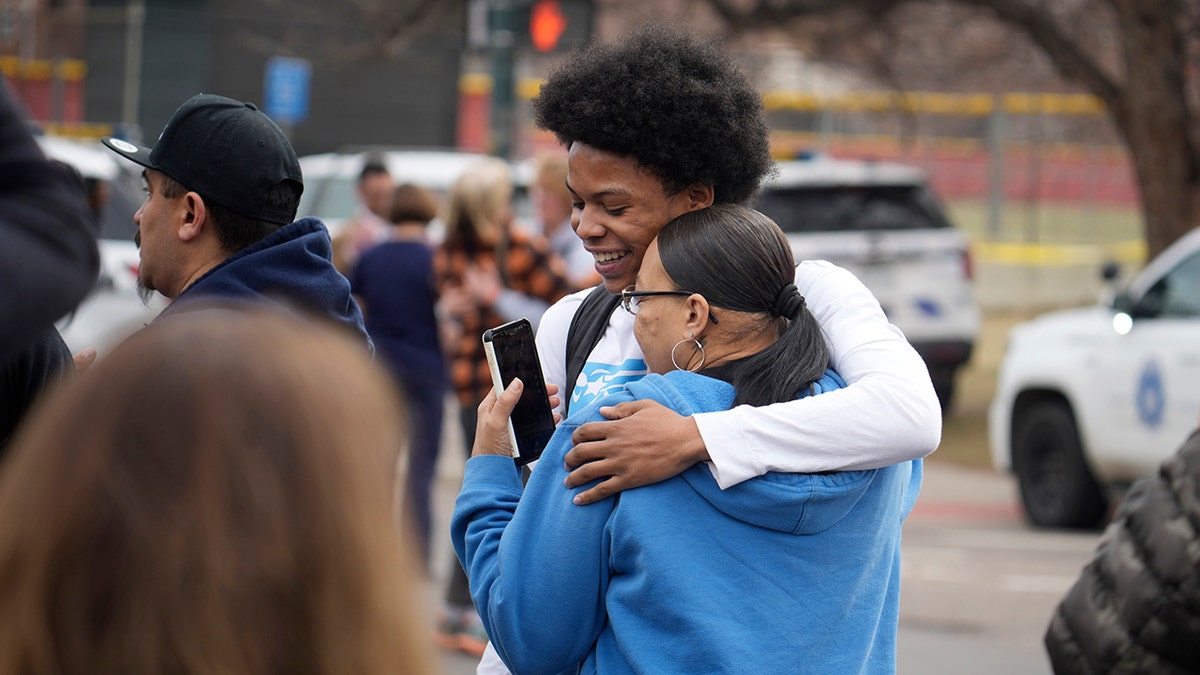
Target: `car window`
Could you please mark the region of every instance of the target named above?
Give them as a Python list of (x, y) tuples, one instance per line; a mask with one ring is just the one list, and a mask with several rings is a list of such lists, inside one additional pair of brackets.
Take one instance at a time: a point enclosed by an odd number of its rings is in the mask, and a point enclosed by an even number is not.
[(930, 193), (923, 186), (806, 186), (765, 188), (758, 198), (755, 207), (776, 221), (785, 232), (833, 232), (849, 230), (907, 230), (951, 227)]
[(137, 230), (137, 226), (132, 217), (140, 207), (144, 196), (141, 190), (140, 179), (127, 172), (122, 172), (108, 184), (108, 198), (100, 212), (98, 236), (102, 239), (132, 241)]
[(1200, 251), (1188, 257), (1152, 286), (1139, 303), (1140, 314), (1161, 317), (1200, 317)]
[[(356, 189), (357, 178), (330, 177), (319, 182), (311, 193), (305, 191), (298, 211), (299, 215), (314, 215), (324, 220), (348, 218), (354, 213), (358, 206), (358, 199)], [(527, 188), (522, 185), (515, 185), (513, 199), (514, 214), (520, 219), (529, 219), (533, 211)], [(440, 198), (444, 196), (444, 191), (431, 187)], [(406, 182), (398, 179), (397, 184)]]
[(330, 176), (323, 179), (317, 187), (318, 192), (314, 194), (316, 204), (302, 206), (316, 209), (315, 213), (303, 213), (300, 215), (314, 215), (323, 220), (350, 218), (358, 208), (357, 185), (357, 176), (353, 177)]

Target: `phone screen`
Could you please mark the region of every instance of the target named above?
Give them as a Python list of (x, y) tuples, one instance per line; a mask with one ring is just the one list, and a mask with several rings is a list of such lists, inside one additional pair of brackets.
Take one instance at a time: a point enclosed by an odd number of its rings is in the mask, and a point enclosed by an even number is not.
[(546, 446), (555, 429), (554, 422), (534, 341), (532, 327), (528, 319), (520, 319), (486, 331), (483, 338), (494, 383), (498, 392), (508, 386), (514, 378), (520, 378), (524, 384), (522, 395), (510, 418), (510, 437), (516, 450), (514, 456), (518, 464), (525, 464), (538, 458)]

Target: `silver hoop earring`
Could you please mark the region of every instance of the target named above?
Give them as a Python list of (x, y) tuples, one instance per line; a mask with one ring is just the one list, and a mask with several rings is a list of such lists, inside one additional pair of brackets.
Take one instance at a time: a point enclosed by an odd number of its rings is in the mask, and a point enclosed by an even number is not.
[[(700, 341), (690, 336), (677, 342), (673, 347), (671, 353), (671, 359), (675, 368), (681, 370), (686, 370), (689, 372), (698, 372), (704, 365), (706, 358), (704, 347)], [(679, 346), (689, 342), (694, 343), (694, 349), (700, 353), (701, 359), (700, 363), (693, 368), (686, 369), (680, 366), (677, 362), (675, 352)]]

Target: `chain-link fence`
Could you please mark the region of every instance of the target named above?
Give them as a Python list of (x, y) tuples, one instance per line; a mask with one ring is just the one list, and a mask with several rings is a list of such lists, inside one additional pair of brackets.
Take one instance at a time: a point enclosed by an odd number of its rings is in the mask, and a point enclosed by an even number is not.
[[(1102, 104), (1088, 95), (1040, 94), (849, 93), (825, 96), (789, 91), (767, 91), (763, 95), (773, 132), (772, 149), (779, 160), (821, 151), (837, 157), (900, 162), (923, 167), (935, 192), (946, 204), (954, 220), (972, 239), (980, 298), (986, 305), (1035, 308), (1092, 301), (1101, 290), (1100, 268), (1108, 261), (1119, 263), (1131, 271), (1143, 263), (1144, 253), (1138, 195), (1128, 156), (1112, 128)], [(528, 126), (527, 149), (554, 141)], [(537, 82), (522, 83), (522, 99), (533, 96)]]
[(1008, 93), (1004, 94), (860, 93), (823, 97), (786, 92), (766, 92), (764, 98), (775, 134), (773, 147), (780, 158), (814, 149), (842, 157), (903, 162), (924, 167), (934, 191), (946, 202), (957, 223), (972, 237), (981, 301), (990, 306), (1031, 307), (1072, 304), (1094, 300), (1101, 289), (1100, 267), (1111, 261), (1135, 269), (1145, 259), (1137, 192), (1128, 157), (1113, 131), (1102, 104), (1086, 95)]

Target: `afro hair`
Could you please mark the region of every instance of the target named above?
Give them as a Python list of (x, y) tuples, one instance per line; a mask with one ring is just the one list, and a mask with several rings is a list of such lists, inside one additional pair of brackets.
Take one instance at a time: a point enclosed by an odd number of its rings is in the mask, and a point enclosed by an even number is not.
[(652, 24), (636, 30), (620, 43), (595, 43), (577, 53), (552, 72), (532, 103), (536, 125), (552, 132), (566, 148), (577, 141), (622, 156), (630, 156), (658, 176), (672, 194), (698, 182), (713, 186), (716, 203), (744, 203), (755, 193), (761, 180), (773, 170), (767, 125), (760, 95), (734, 61), (721, 51), (665, 26)]

